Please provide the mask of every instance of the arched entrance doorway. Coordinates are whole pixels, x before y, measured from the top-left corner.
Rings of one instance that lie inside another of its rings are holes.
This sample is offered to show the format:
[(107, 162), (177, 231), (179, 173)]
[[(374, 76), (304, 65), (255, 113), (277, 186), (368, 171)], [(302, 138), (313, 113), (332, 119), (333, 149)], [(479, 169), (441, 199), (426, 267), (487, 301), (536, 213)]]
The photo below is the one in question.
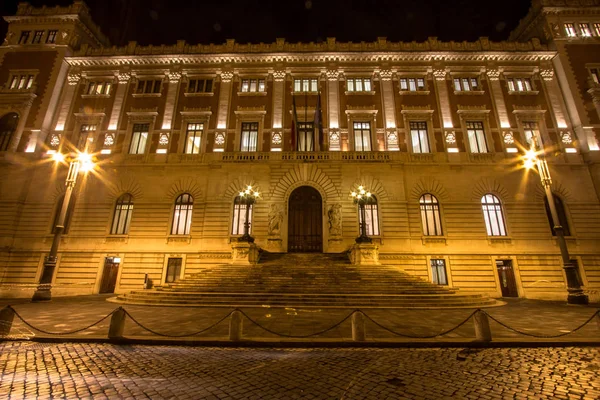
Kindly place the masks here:
[(322, 229), (322, 199), (320, 193), (315, 189), (309, 186), (301, 186), (292, 192), (289, 199), (288, 228), (288, 252), (322, 252), (323, 246)]

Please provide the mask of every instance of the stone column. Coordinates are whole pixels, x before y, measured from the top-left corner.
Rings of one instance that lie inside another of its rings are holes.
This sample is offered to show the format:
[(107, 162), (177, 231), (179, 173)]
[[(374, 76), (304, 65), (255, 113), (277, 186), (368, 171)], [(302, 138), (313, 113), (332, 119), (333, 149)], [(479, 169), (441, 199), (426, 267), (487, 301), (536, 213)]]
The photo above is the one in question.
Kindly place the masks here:
[(67, 84), (60, 109), (56, 125), (55, 126), (55, 131), (64, 131), (67, 120), (70, 114), (71, 108), (75, 94), (77, 93), (77, 89), (79, 84), (81, 80), (81, 74), (77, 73), (73, 73), (68, 75), (67, 80)]
[(448, 90), (446, 80), (447, 71), (444, 69), (438, 69), (433, 71), (433, 73), (435, 80), (436, 91), (438, 95), (439, 106), (441, 117), (442, 115), (443, 128), (453, 128), (452, 116), (450, 106)]
[(219, 92), (219, 100), (217, 114), (217, 130), (226, 130), (229, 114), (229, 108), (231, 96), (232, 84), (233, 72), (225, 71), (220, 73), (220, 80), (221, 80)]
[(173, 117), (176, 106), (177, 98), (179, 91), (179, 83), (181, 79), (181, 73), (173, 71), (167, 73), (166, 77), (168, 81), (164, 115), (163, 116), (162, 129), (166, 130), (170, 130), (172, 126)]
[(568, 126), (563, 109), (563, 102), (558, 85), (558, 83), (554, 78), (554, 70), (550, 68), (540, 70), (539, 74), (544, 84), (548, 100), (552, 108), (554, 119), (558, 129), (563, 129), (568, 127)]
[[(383, 104), (383, 115), (386, 132), (386, 135), (389, 129), (397, 129), (395, 100), (392, 77), (393, 77), (393, 70), (385, 69), (379, 71), (380, 82), (381, 86), (381, 92)], [(387, 150), (385, 149), (373, 149), (376, 150)], [(373, 127), (373, 131), (376, 131), (375, 127)], [(387, 136), (386, 138), (386, 144), (387, 142)], [(375, 140), (374, 143), (378, 143)]]
[(115, 97), (110, 117), (108, 128), (109, 131), (114, 131), (118, 129), (119, 124), (121, 116), (122, 109), (125, 97), (127, 91), (127, 87), (131, 77), (131, 74), (127, 72), (117, 74), (117, 87), (115, 93)]
[(339, 91), (339, 80), (340, 74), (338, 70), (332, 70), (334, 69), (326, 71), (327, 81), (327, 103), (328, 131), (324, 142), (329, 149), (329, 135), (332, 130), (339, 130), (339, 107), (340, 102), (339, 100), (340, 96)]
[(500, 77), (501, 71), (498, 69), (488, 69), (486, 72), (488, 78), (490, 89), (491, 94), (495, 105), (495, 109), (499, 120), (501, 129), (507, 129), (511, 128), (506, 106), (503, 95), (502, 88), (500, 82)]
[(284, 93), (286, 73), (284, 70), (277, 70), (273, 72), (273, 105), (272, 128), (275, 129), (283, 129), (284, 117), (283, 112), (285, 105), (284, 103), (285, 99)]

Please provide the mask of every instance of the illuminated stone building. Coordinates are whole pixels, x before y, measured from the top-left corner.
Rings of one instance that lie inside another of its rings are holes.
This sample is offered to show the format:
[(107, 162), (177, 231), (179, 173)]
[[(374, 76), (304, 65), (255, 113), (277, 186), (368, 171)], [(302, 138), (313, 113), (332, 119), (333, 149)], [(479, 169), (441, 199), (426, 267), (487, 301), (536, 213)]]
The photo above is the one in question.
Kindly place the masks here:
[(600, 2), (596, 0), (537, 0), (508, 41), (441, 42), (433, 37), (424, 42), (391, 42), (382, 37), (371, 43), (339, 43), (332, 37), (321, 43), (287, 43), (283, 38), (268, 44), (189, 44), (182, 40), (172, 45), (140, 46), (133, 42), (124, 47), (111, 46), (79, 0), (69, 7), (35, 8), (22, 2), (15, 16), (5, 17), (10, 26), (0, 50), (0, 203), (0, 295), (30, 297), (39, 279), (65, 189), (66, 166), (52, 163), (51, 154), (75, 148), (95, 153), (98, 164), (94, 173), (80, 176), (69, 208), (53, 280), (54, 295), (97, 293), (112, 289), (119, 293), (142, 288), (146, 274), (156, 283), (164, 283), (197, 272), (198, 268), (232, 262), (232, 245), (242, 233), (246, 207), (237, 196), (249, 185), (262, 194), (249, 212), (251, 233), (260, 248), (273, 252), (343, 252), (351, 249), (359, 232), (359, 215), (349, 193), (363, 184), (377, 200), (366, 208), (367, 231), (379, 249), (379, 261), (430, 281), (493, 296), (563, 299), (567, 295), (560, 254), (546, 210), (544, 190), (535, 172), (523, 170), (521, 156), (533, 136), (542, 138), (553, 179), (552, 187), (572, 258), (578, 262), (582, 284), (593, 300), (600, 288), (600, 83)]

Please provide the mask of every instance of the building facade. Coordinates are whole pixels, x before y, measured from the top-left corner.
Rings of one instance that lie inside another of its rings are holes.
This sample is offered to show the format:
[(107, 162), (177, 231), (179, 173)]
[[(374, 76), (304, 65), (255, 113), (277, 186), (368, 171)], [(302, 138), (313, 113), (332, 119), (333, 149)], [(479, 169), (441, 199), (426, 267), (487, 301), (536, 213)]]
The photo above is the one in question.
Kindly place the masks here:
[[(508, 41), (441, 42), (434, 38), (421, 42), (338, 43), (333, 37), (322, 43), (289, 43), (281, 38), (270, 44), (241, 44), (229, 39), (225, 44), (140, 46), (133, 42), (124, 47), (111, 46), (91, 19), (86, 4), (76, 0), (70, 7), (36, 8), (22, 2), (15, 16), (8, 16), (9, 30), (0, 49), (0, 203), (0, 296), (30, 296), (40, 278), (64, 196), (68, 166), (52, 162), (53, 154), (79, 151), (93, 153), (98, 164), (90, 174), (80, 174), (69, 206), (53, 279), (53, 294), (84, 294), (141, 289), (147, 276), (157, 283), (171, 282), (206, 267), (232, 262), (232, 245), (243, 232), (247, 214), (250, 232), (260, 248), (274, 252), (344, 252), (351, 248), (359, 231), (359, 214), (350, 194), (362, 185), (374, 195), (364, 214), (368, 233), (379, 248), (380, 261), (435, 283), (490, 295), (550, 299), (566, 299), (566, 281), (543, 187), (536, 172), (523, 169), (522, 156), (533, 140), (543, 144), (552, 176), (552, 189), (571, 257), (577, 262), (582, 285), (593, 301), (598, 299), (600, 280), (600, 0), (537, 0)], [(249, 186), (261, 194), (249, 210), (239, 194)]]

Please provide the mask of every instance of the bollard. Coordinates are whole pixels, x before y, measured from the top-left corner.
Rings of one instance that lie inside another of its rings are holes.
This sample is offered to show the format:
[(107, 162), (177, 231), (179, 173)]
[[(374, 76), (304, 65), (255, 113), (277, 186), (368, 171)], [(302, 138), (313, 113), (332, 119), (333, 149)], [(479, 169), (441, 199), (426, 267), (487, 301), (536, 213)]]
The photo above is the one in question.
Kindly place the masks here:
[(486, 314), (481, 310), (477, 310), (473, 317), (474, 319), (475, 333), (477, 341), (488, 342), (492, 341), (492, 336), (488, 318)]
[(242, 338), (243, 321), (241, 312), (237, 310), (234, 310), (231, 315), (229, 327), (229, 339), (232, 341), (240, 341)]
[(111, 319), (108, 335), (108, 339), (122, 339), (125, 325), (126, 314), (124, 308), (120, 307), (113, 312)]
[(366, 337), (365, 318), (363, 313), (359, 311), (355, 311), (352, 315), (352, 337), (353, 341), (365, 341)]
[(0, 312), (0, 337), (8, 336), (11, 330), (15, 313), (11, 306), (5, 306)]

